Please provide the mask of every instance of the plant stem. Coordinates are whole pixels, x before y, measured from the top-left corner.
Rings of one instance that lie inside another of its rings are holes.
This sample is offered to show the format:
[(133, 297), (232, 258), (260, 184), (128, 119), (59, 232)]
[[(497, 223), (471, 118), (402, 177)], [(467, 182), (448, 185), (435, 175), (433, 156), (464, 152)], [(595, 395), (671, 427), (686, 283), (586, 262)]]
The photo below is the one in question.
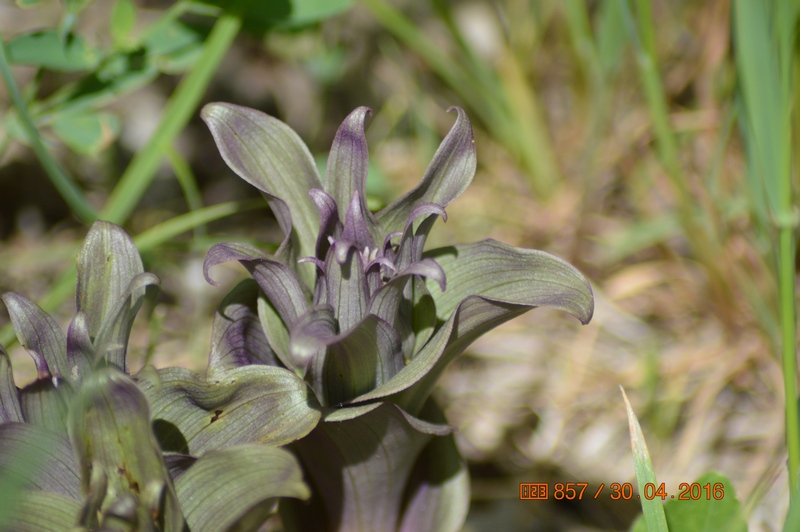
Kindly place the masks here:
[(782, 354), (785, 394), (786, 426), (786, 434), (789, 457), (789, 481), (792, 498), (796, 498), (798, 486), (798, 469), (800, 465), (800, 432), (798, 416), (797, 384), (795, 293), (794, 248), (794, 231), (791, 225), (780, 227), (779, 240), (779, 288), (781, 328), (782, 334)]
[(186, 125), (195, 112), (204, 93), (225, 54), (233, 42), (241, 26), (241, 16), (225, 11), (219, 18), (208, 37), (202, 54), (191, 71), (183, 78), (167, 104), (161, 121), (156, 131), (147, 144), (133, 159), (110, 196), (100, 215), (104, 220), (119, 224), (124, 223), (139, 202), (152, 180), (161, 162), (165, 148), (169, 146)]
[(84, 223), (88, 225), (98, 217), (87, 199), (69, 176), (63, 170), (45, 146), (23, 100), (13, 76), (8, 59), (2, 34), (0, 34), (0, 71), (14, 106), (17, 111), (21, 124), (38, 159), (51, 181), (74, 214)]

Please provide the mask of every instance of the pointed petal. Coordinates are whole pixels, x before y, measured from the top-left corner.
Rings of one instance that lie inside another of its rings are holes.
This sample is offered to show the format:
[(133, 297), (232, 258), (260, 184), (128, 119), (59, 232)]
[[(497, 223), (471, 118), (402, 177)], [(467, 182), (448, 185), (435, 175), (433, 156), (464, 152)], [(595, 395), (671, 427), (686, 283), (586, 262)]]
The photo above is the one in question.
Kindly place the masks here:
[[(432, 437), (450, 434), (451, 427), (429, 423), (408, 415), (394, 404), (384, 403), (358, 417), (342, 421), (324, 421), (307, 437), (292, 445), (305, 466), (313, 484), (325, 502), (324, 506), (316, 508), (298, 504), (281, 504), (281, 513), (301, 530), (394, 530), (398, 527), (403, 493), (418, 455)], [(327, 518), (327, 522), (319, 523), (320, 513)]]
[(329, 252), (326, 262), (327, 303), (333, 307), (340, 331), (344, 331), (353, 327), (363, 319), (366, 314), (369, 294), (367, 281), (361, 261), (360, 254), (350, 243), (338, 240)]
[[(424, 247), (427, 237), (435, 222), (437, 216), (441, 216), (444, 222), (448, 219), (445, 210), (439, 205), (434, 203), (423, 203), (416, 206), (412, 212), (406, 224), (397, 252), (397, 256), (395, 260), (398, 268), (403, 269), (416, 262), (420, 261), (422, 256)], [(414, 221), (421, 216), (426, 216), (418, 225), (416, 230), (414, 230)]]
[(77, 382), (87, 375), (96, 357), (96, 352), (93, 345), (88, 325), (88, 315), (83, 311), (78, 311), (73, 318), (67, 330), (67, 355), (71, 369), (70, 378), (72, 382)]
[(290, 334), (291, 367), (300, 371), (300, 374), (304, 374), (311, 360), (320, 353), (336, 335), (336, 325), (333, 308), (328, 305), (323, 305), (313, 309), (304, 315), (291, 327)]
[(349, 204), (342, 233), (342, 240), (353, 243), (361, 251), (370, 250), (376, 247), (366, 220), (369, 215), (369, 211), (366, 206), (362, 201), (359, 193), (355, 192)]
[(319, 259), (324, 259), (330, 246), (328, 237), (340, 238), (341, 224), (337, 205), (333, 197), (326, 192), (320, 189), (311, 189), (309, 194), (316, 205), (320, 215), (320, 225), (316, 245), (316, 253), (315, 257)]
[(10, 358), (1, 344), (0, 346), (0, 426), (5, 423), (20, 422), (24, 421), (20, 404), (19, 391), (15, 384), (13, 377), (13, 373)]
[(276, 261), (263, 260), (258, 262), (250, 262), (244, 264), (250, 272), (253, 278), (258, 284), (277, 311), (286, 325), (289, 326), (308, 310), (308, 302), (310, 298), (302, 288), (301, 284), (294, 272), (289, 268), (281, 263)]
[[(459, 454), (453, 435), (448, 435), (432, 439), (421, 453), (414, 468), (406, 493), (407, 500), (402, 521), (399, 530), (403, 532), (415, 532), (423, 530), (461, 530), (468, 512), (470, 500), (470, 489), (469, 476), (466, 464)], [(443, 412), (430, 400), (423, 411), (423, 418), (439, 423), (446, 423)]]
[(254, 247), (247, 244), (227, 242), (214, 245), (209, 251), (204, 262), (204, 272), (206, 279), (213, 283), (208, 274), (210, 269), (217, 264), (236, 260), (245, 266), (262, 289), (285, 323), (290, 326), (299, 316), (306, 312), (310, 298), (294, 271), (284, 264)]
[(34, 360), (39, 378), (47, 378), (52, 375), (63, 376), (70, 376), (66, 353), (66, 339), (63, 332), (53, 318), (32, 301), (21, 295), (13, 292), (8, 292), (0, 296), (6, 306), (16, 333), (21, 345), (27, 350)]
[(208, 126), (226, 164), (243, 179), (266, 194), (270, 205), (284, 232), (285, 238), (283, 248), (293, 239), (294, 254), (288, 258), (293, 261), (302, 256), (313, 256), (319, 222), (319, 217), (316, 207), (308, 194), (309, 189), (322, 188), (321, 180), (309, 150), (296, 133), (284, 123), (259, 111), (225, 103), (210, 103), (203, 108), (201, 116)]
[(211, 346), (208, 365), (208, 376), (224, 374), (228, 369), (253, 364), (278, 365), (277, 360), (268, 343), (257, 314), (258, 285), (252, 280), (248, 279), (238, 284), (225, 298), (219, 306), (213, 320)]
[(332, 145), (327, 163), (325, 189), (333, 198), (338, 206), (342, 208), (350, 204), (351, 198), (357, 193), (363, 198), (366, 188), (369, 161), (368, 148), (364, 130), (364, 122), (368, 114), (372, 116), (372, 110), (362, 106), (351, 112), (342, 123), (337, 132)]
[(261, 259), (275, 260), (274, 258), (253, 245), (247, 243), (233, 242), (224, 242), (213, 245), (209, 250), (204, 260), (203, 271), (206, 281), (213, 286), (219, 286), (219, 284), (211, 278), (210, 272), (213, 267), (219, 264), (235, 261), (251, 261)]
[(455, 109), (459, 115), (456, 122), (440, 145), (421, 182), (418, 186), (379, 212), (376, 216), (382, 227), (388, 231), (400, 229), (405, 225), (413, 209), (421, 202), (429, 202), (438, 204), (444, 207), (460, 195), (469, 185), (474, 175), (476, 167), (476, 153), (471, 125), (464, 111), (458, 107), (452, 107), (447, 111)]
[[(308, 499), (310, 492), (303, 480), (303, 474), (297, 459), (285, 450), (261, 445), (242, 445), (206, 453), (176, 481), (176, 489), (189, 526), (193, 532), (212, 532), (224, 530), (255, 529), (263, 521), (274, 506), (274, 499), (285, 497)], [(250, 526), (240, 527), (246, 517)]]
[(159, 370), (160, 382), (154, 383), (148, 376), (140, 379), (139, 384), (152, 406), (152, 416), (163, 445), (165, 437), (173, 442), (182, 441), (187, 449), (164, 447), (166, 451), (181, 452), (193, 455), (201, 455), (207, 451), (224, 448), (243, 443), (268, 443), (272, 445), (281, 445), (303, 437), (315, 426), (320, 417), (319, 407), (307, 385), (293, 373), (281, 368), (251, 365), (233, 369), (220, 378), (206, 380), (183, 368), (170, 368)]
[[(130, 282), (137, 275), (145, 272), (138, 251), (129, 235), (120, 227), (108, 222), (98, 220), (94, 222), (83, 243), (77, 261), (77, 280), (76, 301), (78, 310), (86, 313), (90, 338), (95, 338), (101, 328), (103, 322), (116, 306), (119, 300), (127, 290)], [(143, 286), (140, 294), (135, 294), (134, 299), (144, 296)]]
[(101, 507), (105, 519), (119, 513), (121, 503), (129, 499), (138, 525), (144, 529), (154, 528), (179, 531), (183, 529), (183, 517), (167, 469), (151, 427), (148, 403), (146, 398), (131, 379), (112, 365), (97, 369), (85, 379), (71, 409), (69, 424), (70, 439), (81, 467), (82, 491), (84, 495), (90, 494), (90, 481), (98, 470), (104, 474), (107, 491)]
[(404, 364), (400, 339), (396, 331), (385, 321), (373, 315), (368, 315), (365, 319), (350, 330), (336, 337), (329, 343), (327, 351), (315, 356), (310, 367), (308, 379), (324, 406), (329, 406), (343, 403), (388, 381), (403, 368)]
[(20, 487), (53, 492), (76, 499), (80, 499), (80, 476), (77, 462), (65, 434), (61, 435), (40, 426), (24, 423), (0, 423), (0, 479), (6, 480), (13, 477), (20, 483)]
[(127, 361), (126, 357), (129, 337), (134, 320), (143, 302), (146, 286), (161, 284), (159, 278), (151, 273), (142, 273), (133, 277), (129, 283), (126, 290), (117, 300), (115, 305), (104, 318), (102, 326), (94, 341), (94, 345), (97, 357), (103, 357), (107, 362), (115, 365), (124, 371), (127, 371)]
[(414, 413), (422, 406), (444, 368), (473, 341), (489, 330), (535, 307), (544, 306), (568, 311), (585, 324), (591, 319), (594, 303), (590, 285), (577, 270), (562, 260), (541, 251), (516, 248), (491, 240), (436, 250), (427, 255), (435, 258), (445, 271), (451, 286), (447, 292), (441, 293), (434, 284), (428, 285), (436, 303), (436, 311), (440, 319), (448, 318), (446, 322), (402, 371), (383, 387), (359, 397), (357, 402), (390, 396), (410, 412)]

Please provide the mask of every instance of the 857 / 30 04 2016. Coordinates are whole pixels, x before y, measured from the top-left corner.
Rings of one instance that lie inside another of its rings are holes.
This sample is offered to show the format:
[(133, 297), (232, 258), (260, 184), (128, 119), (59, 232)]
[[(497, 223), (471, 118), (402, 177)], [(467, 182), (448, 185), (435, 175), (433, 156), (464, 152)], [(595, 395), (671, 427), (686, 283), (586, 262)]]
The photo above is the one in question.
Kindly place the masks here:
[[(643, 496), (646, 500), (652, 500), (656, 498), (686, 500), (720, 500), (724, 498), (725, 485), (721, 483), (708, 483), (702, 484), (696, 483), (679, 483), (678, 494), (668, 494), (664, 482), (658, 485), (651, 483), (644, 484), (643, 494), (638, 494), (631, 483), (612, 483), (607, 487), (603, 482), (594, 490), (592, 498), (596, 499), (602, 496), (607, 496), (612, 500), (630, 500), (634, 498), (639, 499)], [(520, 483), (520, 500), (547, 500), (551, 497), (556, 500), (581, 500), (588, 497), (592, 494), (592, 490), (586, 491), (590, 483), (582, 482), (568, 482), (551, 484), (545, 483)]]

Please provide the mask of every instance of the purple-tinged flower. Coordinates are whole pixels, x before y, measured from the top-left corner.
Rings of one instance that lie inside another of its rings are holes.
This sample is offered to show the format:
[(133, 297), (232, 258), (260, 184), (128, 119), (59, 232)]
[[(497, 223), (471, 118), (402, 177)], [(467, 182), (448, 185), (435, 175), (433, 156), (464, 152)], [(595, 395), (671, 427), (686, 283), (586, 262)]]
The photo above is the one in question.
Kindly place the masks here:
[(204, 265), (207, 280), (212, 266), (235, 259), (247, 268), (261, 292), (245, 281), (220, 306), (209, 363), (209, 375), (224, 375), (240, 366), (262, 364), (286, 367), (305, 380), (323, 409), (323, 422), (307, 436), (293, 444), (317, 493), (318, 512), (305, 511), (301, 505), (285, 505), (283, 514), (289, 526), (365, 530), (392, 528), (415, 530), (458, 528), (468, 504), (468, 480), (443, 417), (429, 395), (445, 366), (484, 332), (539, 305), (565, 310), (586, 324), (593, 313), (593, 296), (587, 280), (569, 264), (545, 252), (517, 248), (491, 240), (424, 251), (426, 238), (437, 218), (446, 219), (445, 207), (465, 190), (475, 174), (476, 154), (470, 121), (459, 107), (455, 124), (441, 144), (419, 185), (378, 213), (369, 212), (364, 198), (369, 158), (363, 124), (370, 110), (362, 106), (351, 113), (338, 130), (329, 156), (324, 185), (307, 147), (287, 125), (258, 111), (224, 103), (207, 104), (202, 113), (227, 164), (243, 179), (262, 191), (286, 236), (274, 256), (245, 243), (222, 243), (211, 247)]

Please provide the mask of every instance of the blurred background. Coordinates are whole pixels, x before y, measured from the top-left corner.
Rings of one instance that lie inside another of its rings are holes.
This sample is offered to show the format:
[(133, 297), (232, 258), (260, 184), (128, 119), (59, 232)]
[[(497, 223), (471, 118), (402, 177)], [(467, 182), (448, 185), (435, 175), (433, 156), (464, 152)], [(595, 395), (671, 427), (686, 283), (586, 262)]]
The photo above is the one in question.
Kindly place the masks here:
[[(251, 2), (245, 17), (222, 2), (1, 0), (0, 9), (6, 83), (0, 89), (0, 291), (20, 291), (52, 312), (65, 327), (74, 312), (74, 260), (92, 211), (125, 227), (141, 247), (146, 269), (162, 278), (136, 323), (130, 353), (133, 371), (147, 363), (205, 368), (212, 310), (245, 271), (218, 266), (222, 287), (208, 286), (202, 278), (203, 255), (214, 242), (239, 239), (274, 249), (281, 233), (265, 202), (225, 166), (198, 114), (204, 102), (226, 101), (259, 109), (283, 120), (300, 134), (322, 166), (338, 125), (355, 106), (369, 105), (370, 207), (378, 209), (416, 184), (455, 117), (446, 108), (461, 105), (472, 119), (479, 167), (471, 188), (448, 208), (448, 223), (435, 226), (430, 246), (492, 238), (553, 253), (577, 266), (592, 282), (597, 301), (594, 319), (587, 327), (555, 311), (535, 310), (480, 339), (447, 370), (437, 392), (471, 468), (473, 501), (465, 530), (626, 530), (640, 512), (638, 503), (587, 495), (601, 484), (635, 482), (622, 385), (641, 421), (658, 478), (671, 494), (710, 470), (730, 477), (753, 530), (778, 530), (788, 507), (774, 230), (762, 189), (752, 181), (751, 108), (743, 112), (730, 1), (585, 0), (364, 0)], [(520, 482), (586, 482), (591, 486), (582, 501), (519, 501)], [(5, 309), (0, 310), (0, 342), (9, 345), (18, 386), (36, 378), (30, 357), (15, 342)]]

